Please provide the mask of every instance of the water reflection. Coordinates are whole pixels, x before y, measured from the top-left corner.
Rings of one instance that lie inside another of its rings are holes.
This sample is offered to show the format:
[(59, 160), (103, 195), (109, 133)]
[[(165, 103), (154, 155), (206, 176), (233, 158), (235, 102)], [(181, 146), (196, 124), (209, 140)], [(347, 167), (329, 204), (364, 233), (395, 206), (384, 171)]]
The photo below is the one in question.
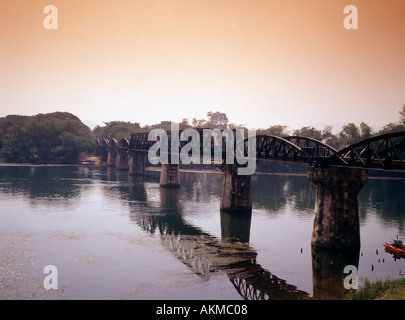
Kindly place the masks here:
[(404, 209), (405, 179), (382, 179), (370, 179), (364, 187), (359, 196), (360, 218), (364, 220), (367, 218), (367, 208), (374, 208), (381, 223), (387, 226), (395, 225), (399, 227), (399, 233), (404, 235), (405, 213)]
[[(314, 208), (315, 190), (310, 184), (306, 176), (306, 175), (293, 176), (281, 175), (256, 175), (252, 177), (253, 187), (253, 205), (257, 208), (262, 208), (275, 213), (275, 214), (283, 212), (287, 204), (293, 207), (298, 214), (304, 214), (309, 212), (308, 208)], [(312, 209), (309, 214), (313, 214)], [(295, 179), (291, 179), (292, 176)]]
[(346, 295), (348, 291), (344, 286), (344, 278), (349, 274), (344, 274), (343, 271), (345, 267), (351, 265), (358, 269), (360, 248), (338, 252), (339, 251), (328, 251), (320, 249), (316, 249), (312, 248), (312, 260), (313, 282), (313, 299), (341, 299)]
[(236, 239), (237, 241), (249, 243), (250, 236), (250, 232), (252, 213), (251, 211), (234, 213), (225, 211), (220, 211), (221, 235), (222, 239)]
[(70, 167), (23, 167), (0, 167), (0, 191), (4, 193), (8, 193), (14, 196), (21, 196), (30, 198), (30, 206), (35, 207), (42, 205), (49, 206), (49, 208), (60, 208), (64, 209), (78, 206), (76, 199), (79, 198), (86, 192), (90, 191), (93, 177), (88, 168)]
[[(219, 200), (222, 176), (210, 174), (182, 174), (182, 189), (163, 189), (158, 187), (158, 178), (154, 183), (140, 181), (131, 187), (137, 190), (129, 192), (130, 218), (144, 230), (151, 233), (159, 233), (164, 247), (196, 274), (208, 281), (211, 275), (220, 272), (225, 272), (238, 293), (245, 299), (300, 299), (309, 298), (309, 294), (286, 282), (264, 268), (256, 261), (257, 253), (249, 244), (252, 213), (234, 214), (227, 212), (219, 212), (221, 228), (221, 239), (216, 238), (187, 222), (183, 215), (183, 205), (193, 202), (207, 202), (213, 196)], [(277, 175), (258, 175), (253, 177), (254, 186), (253, 191), (254, 207), (264, 209), (275, 214), (283, 213), (288, 205), (299, 216), (312, 217), (315, 195), (315, 190), (305, 176), (298, 176), (293, 179), (289, 176)], [(348, 265), (359, 266), (359, 250), (338, 253), (312, 250), (312, 278), (314, 299), (342, 299), (348, 291), (344, 287), (344, 267)], [(387, 202), (381, 200), (388, 198), (388, 190), (382, 195), (375, 191), (380, 189), (372, 183), (370, 188), (363, 191), (360, 197), (360, 207), (365, 207), (374, 202), (377, 206)], [(396, 204), (391, 218), (398, 217), (398, 208)], [(147, 203), (146, 207), (140, 208), (140, 203), (135, 200), (140, 200)], [(398, 196), (395, 201), (402, 202)], [(363, 216), (368, 213), (362, 210)], [(122, 194), (127, 193), (121, 189)]]
[(0, 167), (0, 174), (1, 188), (2, 192), (27, 195), (31, 198), (40, 198), (49, 199), (58, 198), (62, 199), (67, 198), (78, 198), (84, 187), (91, 182), (87, 170), (83, 170), (79, 172), (79, 168), (61, 167), (57, 168), (51, 167)]
[[(119, 199), (128, 206), (129, 219), (147, 233), (158, 235), (163, 247), (202, 279), (208, 282), (216, 273), (226, 274), (238, 294), (244, 299), (308, 299), (310, 295), (272, 273), (258, 262), (258, 250), (250, 245), (252, 212), (237, 214), (219, 211), (219, 200), (221, 192), (222, 178), (221, 174), (205, 173), (181, 173), (182, 189), (167, 189), (159, 187), (159, 172), (148, 172), (146, 176), (129, 176), (127, 172), (117, 171), (113, 168), (93, 169), (77, 167), (0, 167), (0, 192), (41, 200), (35, 202), (47, 206), (59, 205), (69, 207), (78, 203), (77, 199), (97, 188), (105, 198), (113, 200)], [(254, 210), (261, 210), (266, 213), (269, 219), (275, 219), (288, 211), (299, 218), (312, 219), (315, 196), (315, 191), (305, 176), (267, 175), (256, 175), (252, 177), (253, 187), (253, 201)], [(398, 233), (403, 233), (405, 180), (370, 179), (359, 194), (360, 220), (365, 222), (370, 214), (375, 212), (382, 225), (398, 227)], [(340, 254), (322, 251), (312, 251), (312, 275), (313, 299), (341, 299), (347, 292), (343, 285), (345, 275), (342, 271), (346, 265), (359, 266), (359, 251)], [(211, 208), (207, 203), (218, 205), (217, 220), (220, 224), (220, 236), (214, 236), (200, 227), (192, 224), (188, 218), (193, 207), (203, 217), (207, 208)]]
[[(241, 213), (218, 212), (221, 225), (221, 240), (186, 222), (183, 216), (183, 207), (180, 199), (186, 198), (193, 201), (204, 201), (208, 199), (213, 191), (203, 187), (208, 182), (218, 182), (218, 176), (203, 175), (199, 177), (194, 177), (194, 187), (184, 188), (187, 196), (181, 195), (184, 189), (171, 189), (161, 188), (156, 184), (139, 183), (117, 186), (119, 192), (127, 198), (129, 207), (130, 219), (147, 232), (153, 234), (158, 233), (163, 246), (180, 261), (203, 280), (208, 281), (212, 275), (221, 272), (226, 274), (238, 293), (245, 299), (303, 299), (309, 297), (308, 293), (297, 289), (297, 287), (286, 282), (262, 267), (256, 262), (257, 252), (249, 244), (251, 217), (251, 212)], [(147, 203), (146, 207), (141, 203)]]

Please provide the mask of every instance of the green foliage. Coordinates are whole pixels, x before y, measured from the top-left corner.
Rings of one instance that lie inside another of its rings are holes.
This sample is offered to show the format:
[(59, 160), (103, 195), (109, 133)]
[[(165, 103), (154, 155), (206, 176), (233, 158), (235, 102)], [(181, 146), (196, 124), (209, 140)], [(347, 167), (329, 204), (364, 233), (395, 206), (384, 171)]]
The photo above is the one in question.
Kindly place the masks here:
[(390, 123), (386, 124), (377, 134), (378, 135), (390, 133), (400, 132), (405, 131), (405, 105), (403, 105), (403, 107), (401, 111), (399, 111), (399, 113), (400, 117), (398, 122)]
[(8, 116), (4, 118), (0, 118), (0, 153), (4, 161), (20, 163), (24, 162), (35, 163), (72, 163), (77, 162), (80, 152), (93, 152), (95, 137), (89, 128), (81, 122), (79, 118), (69, 113), (63, 112), (53, 112), (55, 113), (41, 114), (33, 116)]
[(191, 126), (187, 118), (183, 118), (181, 122), (179, 124), (179, 129), (182, 130), (186, 129), (191, 127)]
[(293, 135), (302, 136), (312, 138), (321, 141), (322, 139), (322, 132), (319, 130), (318, 130), (313, 127), (308, 127), (302, 127), (301, 129), (293, 131)]
[(172, 122), (170, 121), (161, 121), (160, 123), (149, 126), (147, 126), (144, 128), (153, 129), (157, 128), (162, 129), (166, 131), (170, 131), (171, 130), (171, 126)]
[(93, 131), (97, 138), (109, 138), (107, 139), (115, 138), (118, 140), (125, 138), (130, 139), (132, 134), (136, 132), (142, 131), (139, 123), (135, 123), (120, 121), (113, 121), (109, 122), (106, 122), (104, 127), (97, 126)]
[(363, 286), (356, 290), (352, 290), (347, 294), (346, 299), (349, 300), (373, 300), (381, 297), (387, 294), (393, 294), (404, 288), (405, 284), (405, 280), (401, 279), (402, 280), (392, 280), (386, 279), (385, 281), (381, 280), (381, 279), (373, 283), (366, 279)]
[(289, 135), (289, 131), (287, 130), (288, 126), (282, 125), (273, 125), (266, 129), (258, 129), (256, 132), (257, 135), (272, 135), (280, 137), (288, 136)]
[(405, 125), (405, 104), (404, 104), (402, 109), (403, 110), (399, 111), (400, 117), (400, 121), (399, 119), (400, 124)]
[(348, 124), (344, 126), (339, 134), (339, 136), (344, 142), (345, 140), (345, 144), (350, 145), (355, 143), (361, 140), (360, 137), (360, 132), (359, 127), (358, 127), (353, 123), (348, 123)]
[(210, 111), (207, 113), (208, 121), (208, 126), (212, 128), (217, 128), (221, 130), (222, 130), (226, 129), (229, 121), (225, 113), (222, 113), (218, 111), (214, 112)]

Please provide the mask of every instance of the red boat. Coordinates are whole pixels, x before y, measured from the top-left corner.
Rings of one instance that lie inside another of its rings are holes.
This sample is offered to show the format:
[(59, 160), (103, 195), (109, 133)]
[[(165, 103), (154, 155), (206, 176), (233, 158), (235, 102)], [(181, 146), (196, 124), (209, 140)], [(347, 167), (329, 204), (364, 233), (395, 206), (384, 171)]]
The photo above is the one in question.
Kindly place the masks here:
[(402, 241), (400, 240), (393, 240), (393, 242), (391, 244), (387, 243), (384, 244), (385, 250), (388, 252), (392, 253), (396, 256), (403, 257), (405, 258), (405, 246), (404, 246)]

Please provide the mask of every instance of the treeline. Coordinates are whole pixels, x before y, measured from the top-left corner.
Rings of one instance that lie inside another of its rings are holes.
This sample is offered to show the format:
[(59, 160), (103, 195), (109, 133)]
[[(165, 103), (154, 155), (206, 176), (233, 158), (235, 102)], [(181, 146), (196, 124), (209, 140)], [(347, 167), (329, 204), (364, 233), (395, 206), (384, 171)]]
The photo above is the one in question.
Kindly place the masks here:
[[(92, 130), (84, 124), (73, 114), (64, 111), (32, 116), (10, 115), (0, 119), (0, 161), (12, 163), (76, 163), (81, 153), (94, 153), (96, 138), (114, 138), (118, 139), (125, 138), (130, 139), (132, 133), (149, 131), (156, 128), (171, 130), (172, 121), (162, 121), (156, 124), (142, 126), (136, 122), (113, 121), (107, 122), (102, 127), (98, 126)], [(375, 132), (367, 123), (362, 122), (359, 126), (353, 123), (345, 124), (339, 133), (334, 134), (330, 125), (321, 130), (308, 126), (295, 130), (290, 130), (284, 125), (274, 125), (264, 129), (262, 128), (256, 130), (256, 135), (265, 134), (280, 136), (299, 135), (313, 138), (330, 145), (338, 150), (357, 142), (378, 135), (395, 132), (405, 131), (405, 104), (400, 112), (398, 121), (386, 125), (381, 129)], [(230, 123), (226, 114), (218, 111), (214, 112), (209, 111), (206, 119), (190, 119), (185, 118), (178, 124), (180, 129), (193, 128), (217, 128), (222, 130), (239, 128), (247, 130), (246, 125)]]
[(49, 164), (58, 163), (67, 164), (76, 163), (81, 152), (94, 153), (95, 134), (75, 116), (72, 114), (64, 112), (54, 112), (56, 113), (40, 114), (33, 116), (10, 115), (0, 119), (0, 161), (12, 163), (44, 163)]
[[(97, 138), (106, 138), (110, 139), (113, 138), (120, 139), (125, 138), (130, 139), (132, 134), (138, 132), (148, 132), (153, 129), (157, 128), (162, 129), (167, 131), (171, 130), (172, 121), (162, 121), (156, 124), (140, 126), (140, 124), (136, 122), (135, 123), (120, 121), (113, 121), (109, 122), (105, 122), (105, 126), (96, 126), (93, 131)], [(208, 119), (199, 119), (193, 118), (190, 122), (186, 117), (178, 124), (180, 130), (188, 128), (218, 128), (222, 130), (228, 128), (234, 128), (232, 124), (228, 124), (229, 121), (225, 113), (208, 111), (207, 115)], [(242, 128), (244, 126), (238, 126)]]
[[(265, 129), (261, 128), (256, 130), (257, 135), (267, 134), (282, 137), (294, 135), (304, 136), (316, 139), (325, 143), (339, 150), (362, 140), (370, 138), (381, 134), (405, 131), (405, 104), (399, 114), (399, 120), (396, 122), (389, 123), (379, 130), (375, 131), (372, 127), (363, 121), (358, 125), (351, 122), (343, 126), (340, 132), (336, 134), (332, 133), (333, 127), (328, 125), (322, 130), (309, 126), (305, 126), (299, 129), (289, 131), (288, 126), (282, 125), (273, 125)], [(118, 139), (125, 138), (130, 139), (132, 133), (149, 131), (155, 128), (161, 128), (165, 130), (170, 130), (171, 126), (171, 121), (162, 121), (158, 124), (141, 126), (137, 123), (118, 121), (106, 122), (104, 127), (96, 127), (93, 131), (97, 138), (114, 138)], [(246, 125), (240, 124), (230, 123), (226, 114), (218, 111), (215, 112), (209, 111), (206, 119), (200, 119), (194, 118), (190, 120), (185, 118), (178, 124), (180, 129), (193, 128), (218, 128), (222, 130), (227, 128), (234, 129), (238, 128), (247, 130)]]

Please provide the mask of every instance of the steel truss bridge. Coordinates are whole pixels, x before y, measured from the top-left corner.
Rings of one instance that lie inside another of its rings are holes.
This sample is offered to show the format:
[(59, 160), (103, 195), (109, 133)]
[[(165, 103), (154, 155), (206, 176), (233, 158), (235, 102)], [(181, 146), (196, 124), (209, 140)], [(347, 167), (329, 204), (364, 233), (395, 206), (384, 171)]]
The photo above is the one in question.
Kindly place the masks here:
[[(351, 145), (339, 151), (324, 143), (312, 138), (300, 136), (293, 136), (281, 137), (270, 135), (257, 135), (255, 139), (256, 149), (255, 155), (257, 160), (275, 160), (307, 163), (318, 167), (337, 166), (372, 169), (395, 170), (405, 171), (405, 130), (404, 132), (390, 133), (370, 138)], [(103, 151), (113, 148), (123, 151), (147, 152), (159, 139), (148, 141), (149, 132), (134, 133), (129, 141), (124, 138), (120, 140), (112, 139), (96, 139), (96, 154), (102, 157)], [(201, 158), (204, 150), (208, 150), (212, 156), (218, 149), (218, 141), (203, 136), (208, 132), (199, 128)], [(230, 143), (222, 136), (222, 160), (228, 155), (227, 147)], [(245, 139), (242, 145), (244, 150), (238, 150), (247, 157), (249, 153), (249, 140)], [(172, 150), (172, 133), (167, 131), (168, 153)], [(180, 149), (187, 145), (191, 139), (187, 141), (178, 141), (177, 144)], [(231, 149), (236, 155), (236, 149), (241, 146), (231, 144)]]

